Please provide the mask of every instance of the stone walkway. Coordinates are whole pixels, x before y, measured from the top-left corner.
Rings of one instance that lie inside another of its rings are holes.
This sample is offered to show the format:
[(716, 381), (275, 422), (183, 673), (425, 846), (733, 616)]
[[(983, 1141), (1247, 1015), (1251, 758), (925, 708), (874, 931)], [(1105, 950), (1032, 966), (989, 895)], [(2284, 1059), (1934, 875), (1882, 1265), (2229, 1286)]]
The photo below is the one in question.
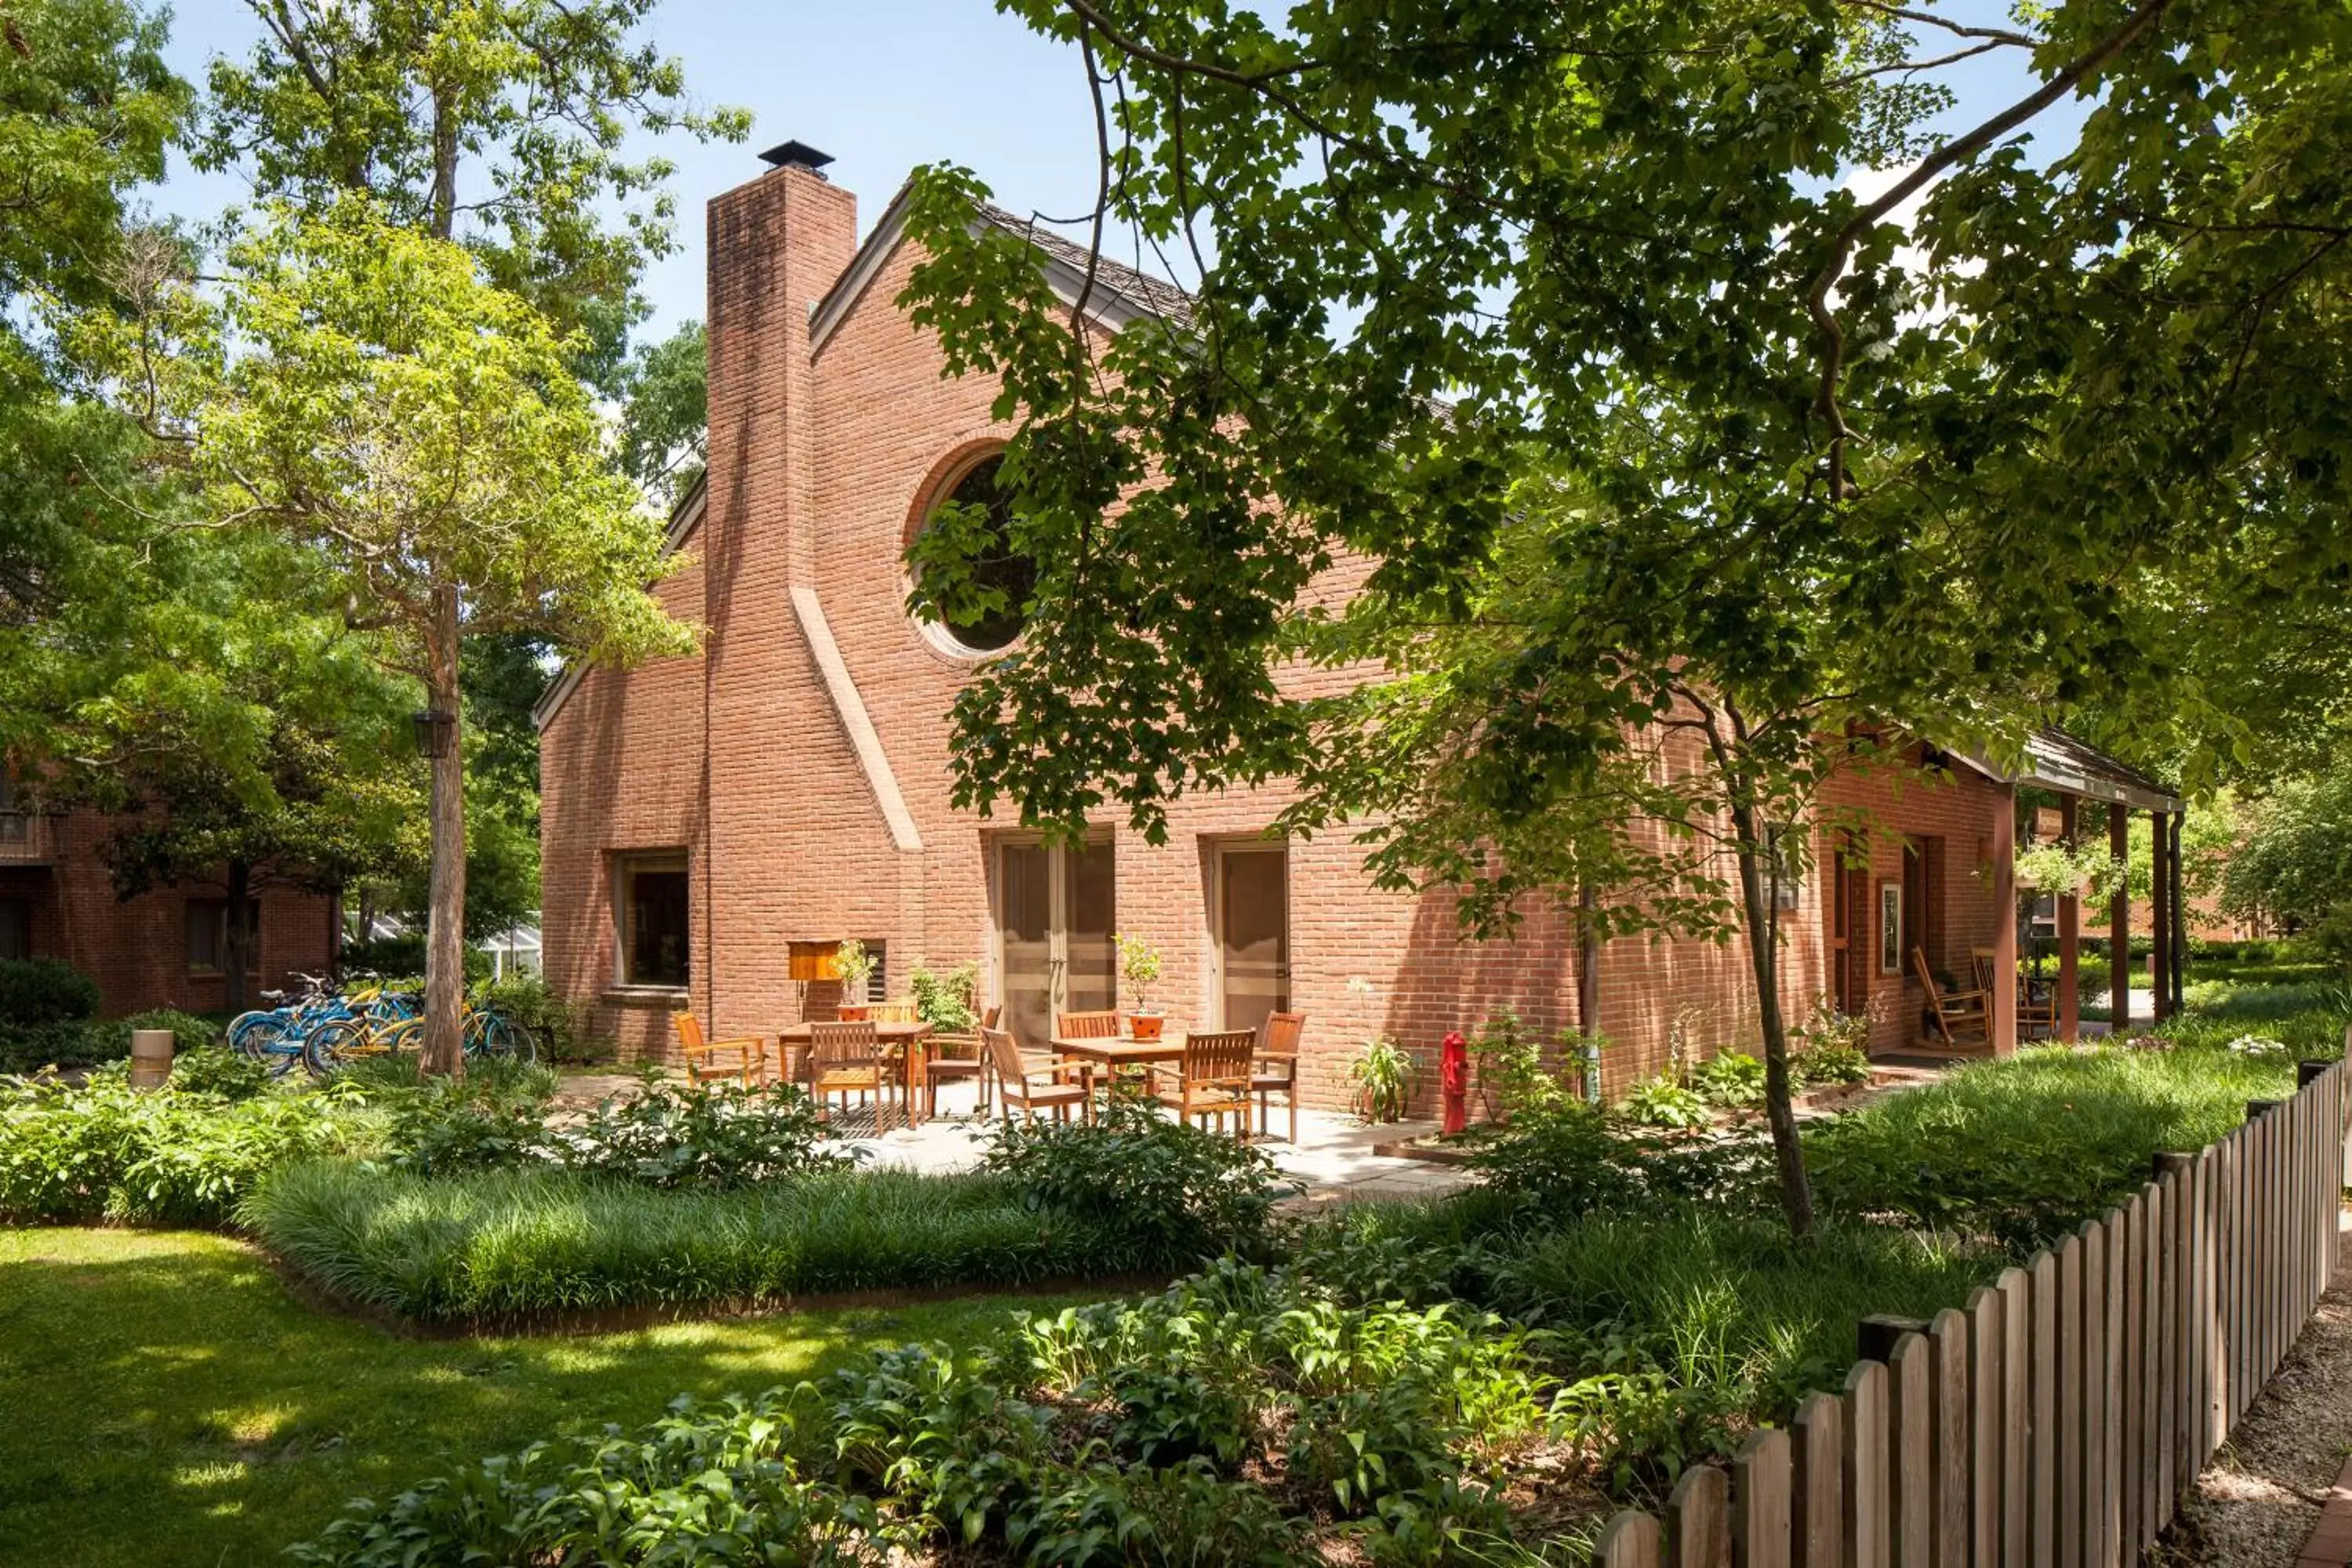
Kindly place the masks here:
[(2148, 1555), (2149, 1568), (2342, 1568), (2352, 1557), (2352, 1472), (2345, 1462), (2352, 1451), (2352, 1245), (2340, 1244), (2340, 1282), (2326, 1293), (2275, 1374), (2209, 1466), (2172, 1528)]

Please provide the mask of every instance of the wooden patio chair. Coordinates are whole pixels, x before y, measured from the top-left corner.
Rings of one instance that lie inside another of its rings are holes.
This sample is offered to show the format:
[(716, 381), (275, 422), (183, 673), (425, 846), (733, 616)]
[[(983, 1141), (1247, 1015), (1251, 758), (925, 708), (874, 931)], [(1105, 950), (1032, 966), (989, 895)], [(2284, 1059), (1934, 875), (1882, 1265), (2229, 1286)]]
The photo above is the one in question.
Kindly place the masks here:
[(1116, 1038), (1122, 1033), (1120, 1014), (1115, 1011), (1065, 1012), (1056, 1014), (1055, 1036), (1063, 1038)]
[(707, 1039), (698, 1019), (688, 1011), (671, 1015), (681, 1059), (689, 1083), (704, 1083), (732, 1079), (748, 1088), (765, 1079), (766, 1042), (763, 1037), (750, 1037), (713, 1042)]
[(869, 1004), (866, 1010), (866, 1020), (875, 1023), (910, 1023), (921, 1021), (918, 1005), (912, 999), (895, 999), (889, 1001)]
[[(935, 1036), (929, 1043), (932, 1050), (928, 1062), (927, 1089), (927, 1116), (937, 1116), (938, 1089), (941, 1079), (960, 1080), (969, 1078), (977, 1083), (977, 1113), (984, 1116), (988, 1110), (990, 1089), (987, 1056), (976, 1031)], [(995, 1028), (1002, 1007), (991, 1005), (980, 1018), (979, 1028)]]
[[(2041, 1037), (2053, 1037), (2056, 1031), (2056, 1005), (2053, 997), (2034, 998), (2026, 977), (2021, 974), (2016, 978), (2017, 1028), (2021, 1037), (2033, 1037), (2038, 1029)], [(1990, 999), (1994, 983), (1995, 951), (1989, 947), (1971, 948), (1971, 964), (1977, 986)]]
[(1285, 1095), (1289, 1115), (1289, 1142), (1295, 1145), (1297, 1139), (1299, 1047), (1306, 1019), (1304, 1013), (1278, 1012), (1269, 1014), (1263, 1025), (1255, 1057), (1251, 1086), (1257, 1098), (1259, 1135), (1267, 1135), (1268, 1095), (1278, 1091)]
[(823, 1109), (831, 1094), (840, 1094), (845, 1113), (851, 1093), (871, 1093), (875, 1102), (875, 1131), (882, 1131), (883, 1110), (898, 1075), (887, 1060), (880, 1037), (870, 1021), (812, 1023), (807, 1063), (810, 1093)]
[(1189, 1123), (1195, 1118), (1234, 1116), (1239, 1141), (1247, 1142), (1255, 1081), (1253, 1061), (1259, 1042), (1256, 1029), (1187, 1033), (1172, 1103), (1181, 1120)]
[(1922, 948), (1911, 949), (1915, 971), (1923, 987), (1929, 1015), (1946, 1047), (1959, 1049), (1958, 1031), (1973, 1030), (1979, 1044), (1990, 1049), (1991, 1037), (1989, 1012), (1989, 994), (1982, 989), (1945, 993), (1937, 984)]
[(1026, 1119), (1034, 1120), (1038, 1109), (1051, 1109), (1057, 1121), (1067, 1121), (1070, 1107), (1076, 1106), (1087, 1121), (1092, 1121), (1092, 1105), (1081, 1068), (1073, 1064), (1034, 1064), (1024, 1059), (1011, 1033), (984, 1026), (979, 1033), (996, 1081), (1000, 1110), (1008, 1121), (1017, 1103)]

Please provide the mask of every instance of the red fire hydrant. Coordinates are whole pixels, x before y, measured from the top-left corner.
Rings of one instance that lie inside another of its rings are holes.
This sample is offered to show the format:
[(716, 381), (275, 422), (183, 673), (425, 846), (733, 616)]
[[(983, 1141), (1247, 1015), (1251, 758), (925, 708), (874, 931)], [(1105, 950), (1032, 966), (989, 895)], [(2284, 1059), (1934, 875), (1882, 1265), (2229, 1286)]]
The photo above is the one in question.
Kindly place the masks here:
[(1466, 1125), (1467, 1062), (1465, 1039), (1460, 1031), (1453, 1031), (1443, 1039), (1441, 1056), (1441, 1079), (1443, 1101), (1443, 1132), (1449, 1134), (1463, 1132)]

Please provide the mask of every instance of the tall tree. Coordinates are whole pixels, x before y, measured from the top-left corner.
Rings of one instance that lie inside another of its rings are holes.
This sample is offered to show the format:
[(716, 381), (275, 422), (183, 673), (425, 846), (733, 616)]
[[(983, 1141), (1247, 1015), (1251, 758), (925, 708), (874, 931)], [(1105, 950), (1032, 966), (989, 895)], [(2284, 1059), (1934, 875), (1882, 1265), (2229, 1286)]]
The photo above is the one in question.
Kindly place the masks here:
[(571, 349), (528, 304), (487, 280), (467, 250), (383, 222), (356, 197), (320, 218), (283, 212), (234, 248), (220, 346), (168, 361), (160, 384), (218, 521), (272, 528), (320, 553), (358, 623), (381, 627), (396, 667), (423, 683), (428, 705), (448, 726), (433, 757), (425, 1058), (432, 1071), (459, 1071), (465, 862), (465, 748), (459, 744), (461, 641), (466, 636), (530, 634), (574, 657), (619, 661), (692, 647), (691, 629), (668, 618), (646, 586), (665, 574), (661, 527), (643, 511), (635, 488), (604, 462), (598, 410), (568, 365)]
[(703, 475), (708, 444), (707, 332), (702, 323), (690, 321), (661, 342), (640, 346), (627, 370), (617, 458), (623, 470), (645, 488), (649, 498), (665, 510), (672, 509)]
[[(1097, 106), (1102, 166), (1095, 238), (1115, 223), (1199, 279), (1182, 319), (1104, 336), (1087, 319), (1093, 281), (1059, 301), (1019, 237), (969, 220), (980, 183), (955, 168), (918, 176), (911, 229), (929, 252), (904, 300), (958, 369), (1001, 378), (1016, 541), (1041, 562), (1027, 636), (958, 703), (958, 796), (1066, 829), (1108, 800), (1150, 834), (1183, 790), (1288, 774), (1310, 792), (1299, 820), (1339, 819), (1375, 793), (1365, 766), (1473, 766), (1498, 789), (1502, 813), (1431, 817), (1421, 871), (1476, 889), (1483, 834), (1575, 819), (1662, 730), (1681, 726), (1704, 755), (1688, 804), (1726, 833), (1759, 990), (1784, 1200), (1793, 1229), (1811, 1223), (1773, 991), (1772, 824), (1859, 734), (2002, 747), (2086, 696), (2145, 709), (2168, 681), (2166, 609), (2234, 535), (2254, 545), (2271, 592), (2312, 599), (2282, 567), (2313, 542), (2299, 499), (2260, 503), (2327, 423), (2279, 388), (2231, 438), (2281, 458), (2217, 483), (2189, 414), (2230, 386), (2220, 353), (2156, 416), (2133, 412), (2134, 363), (2164, 362), (2168, 332), (2235, 344), (2248, 326), (2326, 315), (2344, 195), (2317, 153), (2345, 73), (2321, 67), (2341, 22), (2239, 1), (2067, 0), (1998, 27), (1874, 0), (1714, 0), (1647, 6), (1473, 0), (1360, 8), (1307, 1), (1276, 18), (1217, 0), (1015, 0), (1007, 8), (1071, 49)], [(1276, 676), (1300, 652), (1460, 678), (1468, 699), (1405, 755), (1366, 744), (1355, 715), (1290, 698)], [(919, 609), (971, 614), (986, 531), (950, 521), (914, 543)], [(2013, 98), (1943, 132), (1940, 71), (1998, 52), (2021, 73)], [(2240, 243), (2246, 175), (2263, 149), (2288, 176), (2287, 224)], [(2037, 170), (2017, 139), (2069, 96), (2096, 98), (2079, 142)], [(1342, 558), (1369, 563), (1360, 604), (1335, 632), (1319, 625), (1306, 590)], [(2202, 241), (2155, 268), (2125, 201), (2153, 216), (2193, 206)], [(2193, 496), (2211, 536), (2195, 542), (2147, 515), (2168, 484)], [(1478, 618), (1498, 571), (1523, 574), (1508, 626)], [(2218, 608), (2243, 610), (2257, 574), (2230, 573)]]
[[(688, 100), (682, 65), (636, 37), (655, 0), (247, 0), (265, 33), (247, 59), (215, 61), (197, 153), (199, 167), (244, 169), (260, 195), (322, 213), (351, 194), (372, 197), (386, 223), (469, 247), (490, 280), (532, 301), (567, 335), (577, 373), (610, 391), (623, 364), (628, 331), (644, 313), (636, 285), (646, 260), (674, 248), (674, 199), (665, 187), (673, 165), (659, 156), (631, 162), (622, 153), (632, 134), (677, 132), (740, 141), (751, 126), (746, 110), (697, 109)], [(640, 203), (613, 221), (614, 203)]]

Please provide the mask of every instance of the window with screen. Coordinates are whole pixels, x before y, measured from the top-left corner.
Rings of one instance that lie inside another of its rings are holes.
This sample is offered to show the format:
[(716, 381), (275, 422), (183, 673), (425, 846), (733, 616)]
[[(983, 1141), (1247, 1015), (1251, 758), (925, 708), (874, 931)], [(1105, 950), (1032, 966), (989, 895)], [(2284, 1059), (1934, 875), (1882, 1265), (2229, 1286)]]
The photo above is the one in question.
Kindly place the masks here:
[(690, 900), (687, 859), (682, 850), (625, 855), (617, 861), (614, 889), (619, 983), (631, 985), (684, 988), (688, 984), (690, 941)]

